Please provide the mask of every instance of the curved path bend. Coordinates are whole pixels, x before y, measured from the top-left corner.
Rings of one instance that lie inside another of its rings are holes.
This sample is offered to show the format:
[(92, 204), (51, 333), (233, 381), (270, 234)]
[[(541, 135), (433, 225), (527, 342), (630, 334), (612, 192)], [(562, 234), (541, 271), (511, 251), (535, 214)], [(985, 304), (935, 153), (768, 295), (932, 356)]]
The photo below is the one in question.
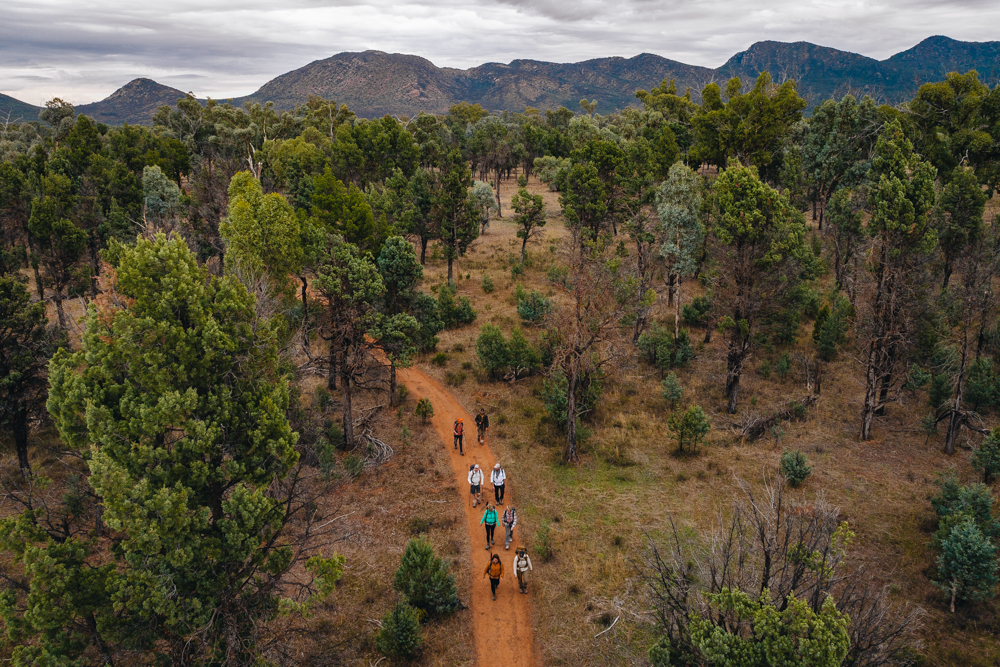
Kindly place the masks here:
[[(448, 391), (437, 381), (416, 368), (398, 369), (398, 378), (416, 398), (429, 398), (435, 413), (431, 422), (449, 456), (459, 492), (459, 502), (463, 502), (472, 555), (472, 584), (469, 607), (473, 617), (474, 639), (476, 650), (476, 664), (480, 667), (535, 667), (537, 663), (534, 650), (529, 599), (535, 582), (531, 581), (528, 595), (520, 595), (512, 570), (515, 547), (521, 545), (519, 538), (521, 523), (515, 529), (515, 539), (509, 551), (503, 549), (504, 528), (498, 524), (493, 552), (485, 550), (485, 529), (479, 524), (485, 507), (481, 504), (473, 510), (469, 500), (468, 485), (469, 466), (477, 462), (483, 470), (486, 482), (496, 460), (488, 445), (479, 445), (476, 441), (474, 420)], [(492, 553), (499, 553), (504, 567), (504, 579), (500, 582), (495, 603), (491, 598), (489, 581), (482, 576)], [(466, 425), (466, 456), (461, 456), (453, 447), (453, 422), (460, 416)], [(513, 499), (509, 487), (504, 502), (509, 505)], [(483, 496), (493, 502), (493, 493), (484, 489)]]

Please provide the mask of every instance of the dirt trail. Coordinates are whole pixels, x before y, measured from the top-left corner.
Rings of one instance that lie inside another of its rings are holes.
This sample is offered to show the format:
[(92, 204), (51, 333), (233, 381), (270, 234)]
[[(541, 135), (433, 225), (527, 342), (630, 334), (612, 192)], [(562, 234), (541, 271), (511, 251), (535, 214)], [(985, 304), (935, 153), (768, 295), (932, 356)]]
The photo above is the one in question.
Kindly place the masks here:
[[(493, 552), (485, 550), (485, 528), (479, 524), (485, 507), (481, 504), (474, 510), (469, 501), (468, 473), (470, 464), (479, 463), (486, 480), (482, 497), (494, 500), (489, 479), (489, 473), (496, 461), (488, 445), (481, 446), (477, 443), (474, 420), (442, 385), (418, 369), (410, 368), (398, 370), (398, 378), (416, 398), (430, 398), (435, 414), (431, 421), (449, 455), (459, 491), (459, 501), (464, 504), (472, 557), (472, 590), (469, 605), (473, 621), (476, 662), (478, 666), (533, 667), (537, 664), (534, 651), (529, 600), (534, 583), (529, 575), (529, 595), (520, 594), (512, 571), (515, 546), (520, 546), (519, 534), (522, 527), (520, 522), (514, 531), (515, 539), (509, 551), (503, 549), (504, 528), (498, 523)], [(499, 553), (504, 567), (504, 576), (497, 591), (497, 601), (491, 599), (489, 580), (482, 576), (492, 553)], [(463, 418), (466, 429), (464, 458), (453, 447), (453, 422), (458, 417)], [(515, 499), (508, 483), (504, 506), (509, 506)], [(505, 507), (498, 507), (500, 515)]]

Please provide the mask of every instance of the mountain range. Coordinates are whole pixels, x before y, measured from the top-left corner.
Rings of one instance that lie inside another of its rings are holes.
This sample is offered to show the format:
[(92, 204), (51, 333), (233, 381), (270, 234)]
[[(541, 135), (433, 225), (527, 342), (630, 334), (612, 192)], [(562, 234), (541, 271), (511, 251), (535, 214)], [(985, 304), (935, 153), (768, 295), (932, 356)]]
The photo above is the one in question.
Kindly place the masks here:
[[(948, 72), (978, 70), (981, 79), (993, 86), (1000, 78), (1000, 41), (968, 43), (937, 35), (883, 61), (857, 54), (804, 42), (761, 41), (734, 55), (718, 69), (688, 65), (649, 53), (630, 58), (611, 57), (566, 64), (517, 59), (508, 64), (488, 63), (468, 69), (442, 68), (419, 56), (371, 51), (336, 54), (274, 78), (251, 95), (231, 100), (235, 104), (272, 101), (278, 109), (289, 109), (315, 95), (345, 104), (360, 117), (412, 116), (420, 112), (443, 113), (456, 102), (478, 103), (492, 111), (520, 111), (529, 106), (543, 110), (563, 105), (576, 111), (580, 98), (598, 99), (598, 111), (606, 113), (636, 104), (635, 90), (655, 86), (665, 79), (675, 79), (680, 90), (690, 87), (696, 97), (705, 84), (715, 81), (721, 84), (734, 76), (750, 82), (762, 71), (768, 71), (776, 81), (795, 79), (810, 108), (822, 100), (848, 92), (870, 94), (880, 102), (897, 103), (911, 98), (923, 82), (941, 80)], [(77, 107), (77, 111), (107, 124), (148, 124), (157, 106), (172, 105), (185, 93), (147, 79), (136, 79), (101, 101)], [(34, 119), (40, 109), (0, 93), (0, 117)]]

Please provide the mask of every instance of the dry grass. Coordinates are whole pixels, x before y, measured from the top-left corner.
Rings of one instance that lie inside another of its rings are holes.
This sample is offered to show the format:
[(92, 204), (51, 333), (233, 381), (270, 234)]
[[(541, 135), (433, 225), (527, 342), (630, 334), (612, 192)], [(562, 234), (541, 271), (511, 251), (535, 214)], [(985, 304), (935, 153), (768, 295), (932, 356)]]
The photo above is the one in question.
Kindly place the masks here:
[[(856, 532), (851, 558), (872, 564), (899, 603), (921, 606), (928, 611), (922, 633), (926, 665), (1000, 665), (1000, 648), (993, 637), (1000, 628), (993, 605), (976, 605), (950, 616), (941, 594), (930, 583), (934, 554), (927, 548), (933, 517), (928, 501), (939, 473), (952, 471), (966, 481), (974, 481), (967, 448), (952, 458), (941, 453), (941, 435), (926, 441), (916, 421), (925, 410), (926, 395), (906, 396), (879, 422), (873, 442), (857, 441), (862, 380), (857, 364), (847, 356), (824, 366), (823, 394), (803, 420), (783, 423), (780, 442), (768, 436), (748, 445), (737, 441), (730, 427), (737, 417), (725, 414), (725, 358), (720, 336), (703, 346), (704, 331), (691, 332), (697, 355), (690, 367), (677, 372), (685, 391), (684, 405), (699, 403), (711, 417), (714, 427), (698, 456), (678, 458), (666, 432), (667, 405), (660, 397), (660, 372), (633, 359), (622, 364), (608, 377), (599, 407), (585, 422), (591, 433), (578, 466), (562, 464), (562, 438), (545, 419), (540, 397), (541, 377), (510, 384), (487, 381), (479, 370), (452, 391), (470, 411), (484, 405), (491, 413), (494, 452), (507, 468), (514, 500), (522, 514), (522, 534), (529, 544), (544, 520), (550, 527), (556, 557), (540, 565), (533, 598), (538, 642), (547, 664), (646, 664), (645, 651), (656, 633), (640, 614), (645, 610), (631, 563), (643, 553), (648, 535), (657, 538), (669, 513), (696, 532), (711, 527), (736, 491), (735, 477), (753, 481), (777, 469), (783, 449), (802, 449), (813, 466), (813, 473), (799, 492), (808, 496), (824, 491)], [(445, 368), (425, 367), (444, 382), (445, 374), (475, 361), (474, 342), (480, 325), (492, 322), (507, 330), (518, 323), (507, 257), (518, 248), (513, 226), (496, 221), (459, 266), (463, 278), (458, 291), (471, 299), (480, 316), (473, 326), (442, 333), (440, 349), (450, 351)], [(771, 411), (806, 393), (804, 373), (795, 363), (786, 379), (764, 378), (755, 370), (766, 357), (773, 363), (782, 352), (813, 354), (810, 323), (805, 323), (796, 346), (769, 354), (758, 350), (744, 377), (740, 410)], [(559, 297), (546, 278), (547, 269), (559, 256), (548, 247), (566, 237), (561, 218), (554, 217), (545, 229), (546, 239), (530, 250), (531, 263), (521, 281), (524, 287)], [(594, 639), (618, 614), (615, 597), (638, 615), (625, 614), (613, 630)], [(544, 194), (549, 213), (558, 212), (557, 195), (532, 181), (531, 191)], [(427, 266), (427, 282), (444, 281), (443, 263)], [(498, 289), (488, 296), (479, 289), (483, 273), (491, 274)], [(672, 317), (661, 302), (656, 318), (672, 327)], [(690, 300), (699, 288), (686, 284), (684, 299)], [(515, 188), (502, 190), (507, 202)], [(997, 198), (990, 211), (1000, 211)]]

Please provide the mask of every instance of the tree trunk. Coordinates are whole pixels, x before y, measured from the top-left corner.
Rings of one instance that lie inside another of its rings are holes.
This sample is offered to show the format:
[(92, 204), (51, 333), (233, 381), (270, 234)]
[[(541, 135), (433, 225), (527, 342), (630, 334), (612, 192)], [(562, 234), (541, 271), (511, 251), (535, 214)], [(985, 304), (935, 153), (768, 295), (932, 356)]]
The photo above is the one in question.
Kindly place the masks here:
[(68, 326), (63, 306), (63, 302), (64, 298), (60, 290), (54, 290), (54, 300), (57, 312), (59, 325), (64, 331), (68, 329)]
[(497, 170), (495, 179), (496, 199), (498, 210), (498, 217), (502, 219), (502, 208), (500, 190), (500, 172)]
[(327, 388), (330, 390), (336, 390), (337, 365), (337, 347), (335, 344), (335, 340), (331, 339), (330, 343), (328, 359), (329, 368)]
[(874, 417), (879, 407), (877, 396), (879, 385), (879, 379), (877, 374), (876, 361), (878, 354), (877, 344), (873, 342), (870, 348), (866, 370), (866, 389), (863, 407), (862, 424), (860, 435), (860, 439), (864, 441), (870, 439)]
[(732, 341), (730, 344), (727, 356), (727, 366), (726, 395), (728, 399), (727, 411), (731, 414), (737, 413), (737, 406), (739, 391), (739, 385), (745, 353), (743, 342)]
[(449, 286), (454, 286), (453, 271), (453, 267), (454, 259), (449, 255), (448, 262), (447, 280)]
[(964, 415), (962, 411), (962, 406), (964, 390), (964, 378), (967, 362), (969, 344), (968, 327), (967, 324), (963, 331), (963, 342), (960, 366), (958, 371), (956, 391), (953, 407), (946, 436), (945, 453), (950, 455), (955, 453), (957, 437), (964, 420)]
[(675, 346), (677, 340), (679, 337), (679, 327), (681, 308), (681, 298), (680, 291), (681, 279), (679, 274), (676, 279), (675, 288), (674, 310), (675, 318), (674, 328), (675, 338)]
[(39, 301), (44, 301), (44, 288), (37, 262), (33, 261), (32, 266), (35, 281), (36, 291), (38, 295)]
[(945, 261), (943, 269), (943, 275), (942, 290), (946, 290), (948, 287), (953, 269), (951, 260), (947, 257), (945, 257)]
[(14, 441), (19, 463), (20, 470), (25, 478), (30, 477), (30, 463), (28, 457), (28, 437), (29, 433), (27, 408), (22, 405), (18, 407), (13, 416), (12, 427)]
[(579, 461), (577, 447), (575, 392), (578, 381), (578, 371), (576, 359), (570, 366), (570, 371), (567, 380), (567, 435), (566, 460), (571, 463)]
[(422, 235), (420, 237), (420, 245), (421, 249), (420, 256), (420, 264), (424, 265), (426, 261), (426, 249), (428, 244), (429, 238)]
[(352, 386), (350, 373), (347, 369), (347, 362), (341, 364), (341, 384), (343, 415), (343, 427), (345, 450), (351, 451), (354, 447), (354, 436), (352, 410)]
[(397, 395), (397, 375), (395, 362), (390, 359), (389, 370), (390, 375), (389, 392), (389, 403), (390, 407), (394, 407), (398, 404)]
[(528, 235), (526, 232), (522, 241), (521, 256), (521, 264), (523, 267), (526, 257), (526, 244), (528, 240)]
[(310, 346), (310, 342), (308, 328), (308, 320), (307, 281), (304, 275), (299, 275), (302, 284), (301, 293), (301, 298), (303, 310), (303, 318), (302, 322), (303, 332), (303, 343), (306, 350), (308, 350)]

